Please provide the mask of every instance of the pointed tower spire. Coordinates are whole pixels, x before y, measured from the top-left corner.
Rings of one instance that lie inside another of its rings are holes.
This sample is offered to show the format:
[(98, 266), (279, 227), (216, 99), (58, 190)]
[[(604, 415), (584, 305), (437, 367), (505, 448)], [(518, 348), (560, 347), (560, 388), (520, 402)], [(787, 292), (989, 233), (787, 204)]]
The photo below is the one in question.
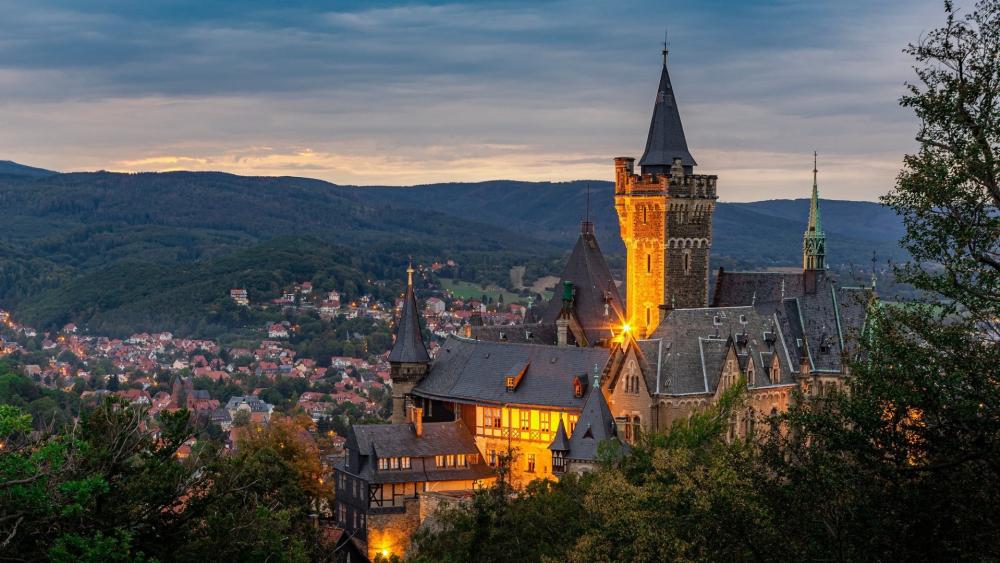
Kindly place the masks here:
[(663, 64), (655, 103), (647, 140), (645, 151), (639, 162), (643, 173), (668, 174), (675, 158), (680, 158), (686, 174), (690, 174), (696, 163), (688, 148), (667, 67), (668, 46), (665, 39), (663, 51)]
[(401, 423), (407, 421), (407, 410), (412, 404), (411, 392), (429, 371), (430, 358), (422, 337), (419, 321), (419, 314), (413, 288), (413, 269), (411, 261), (407, 269), (408, 278), (406, 291), (393, 345), (388, 358), (390, 365), (390, 375), (392, 383), (392, 405), (391, 423)]
[(410, 363), (424, 363), (429, 362), (429, 356), (422, 338), (419, 322), (419, 312), (416, 302), (413, 287), (413, 276), (414, 270), (411, 263), (407, 268), (408, 281), (402, 309), (397, 328), (396, 338), (389, 356), (389, 362)]
[(825, 235), (822, 228), (819, 205), (818, 186), (818, 179), (817, 154), (814, 150), (813, 184), (807, 226), (803, 240), (803, 270), (825, 270)]

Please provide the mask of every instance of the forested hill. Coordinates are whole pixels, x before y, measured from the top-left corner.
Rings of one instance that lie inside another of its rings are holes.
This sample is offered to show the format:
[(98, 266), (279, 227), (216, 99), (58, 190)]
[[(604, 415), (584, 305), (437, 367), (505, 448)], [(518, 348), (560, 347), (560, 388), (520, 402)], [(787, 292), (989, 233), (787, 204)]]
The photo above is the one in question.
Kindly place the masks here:
[[(580, 221), (588, 213), (595, 223), (602, 246), (609, 253), (623, 253), (613, 201), (613, 183), (604, 181), (544, 182), (491, 181), (476, 183), (458, 183), (423, 185), (410, 188), (376, 187), (364, 188), (368, 200), (413, 207), (424, 205), (455, 216), (474, 217), (478, 220), (532, 234), (539, 238), (568, 245), (578, 233)], [(742, 267), (788, 266), (801, 263), (801, 242), (808, 215), (808, 199), (762, 201), (750, 203), (719, 203), (715, 214), (713, 256)], [(874, 251), (880, 259), (898, 259), (904, 256), (897, 243), (904, 233), (903, 224), (893, 211), (877, 203), (856, 201), (821, 200), (821, 208), (824, 226), (828, 234), (830, 264), (869, 264)]]
[[(554, 273), (576, 237), (590, 191), (590, 213), (611, 263), (621, 265), (622, 246), (618, 234), (610, 182), (539, 183), (500, 181), (465, 184), (440, 184), (403, 188), (338, 186), (318, 180), (288, 177), (245, 177), (213, 172), (183, 172), (127, 174), (105, 172), (60, 174), (2, 161), (0, 169), (0, 305), (28, 315), (24, 320), (48, 326), (69, 319), (84, 323), (101, 319), (104, 326), (168, 328), (171, 321), (192, 327), (207, 310), (174, 301), (192, 293), (177, 290), (177, 284), (216, 288), (243, 282), (220, 260), (238, 254), (240, 268), (278, 272), (279, 280), (295, 273), (286, 259), (289, 245), (303, 244), (302, 253), (315, 252), (330, 263), (313, 263), (313, 271), (352, 268), (357, 279), (396, 279), (410, 255), (419, 260), (455, 259), (462, 265), (461, 276), (468, 281), (506, 282), (511, 265), (528, 265), (529, 276)], [(805, 199), (737, 204), (720, 203), (716, 213), (714, 261), (728, 267), (792, 266), (798, 263), (807, 210)], [(829, 236), (830, 264), (867, 264), (874, 250), (881, 258), (899, 258), (900, 222), (891, 212), (875, 203), (823, 201), (823, 217)], [(174, 314), (140, 313), (146, 305), (173, 310)], [(187, 279), (163, 274), (169, 270), (189, 272)], [(136, 281), (129, 286), (111, 282), (117, 276)], [(266, 245), (275, 239), (285, 240), (280, 250)], [(143, 293), (122, 293), (140, 287)], [(118, 298), (130, 294), (130, 303)]]

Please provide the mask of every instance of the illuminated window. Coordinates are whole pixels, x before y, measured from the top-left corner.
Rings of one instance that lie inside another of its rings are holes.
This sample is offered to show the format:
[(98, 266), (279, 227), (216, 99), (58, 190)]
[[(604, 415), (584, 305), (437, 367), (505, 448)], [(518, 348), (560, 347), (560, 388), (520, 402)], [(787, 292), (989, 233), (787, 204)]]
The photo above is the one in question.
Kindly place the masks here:
[(453, 454), (449, 454), (445, 456), (446, 460), (446, 466), (449, 467), (455, 467), (455, 455)]
[(466, 467), (467, 465), (467, 457), (466, 455), (458, 454), (456, 457), (456, 463), (458, 467)]
[(501, 428), (501, 409), (497, 408), (490, 408), (488, 407), (484, 409), (484, 424), (486, 427)]
[(466, 454), (466, 463), (469, 465), (473, 465), (478, 463), (479, 461), (479, 455), (477, 454)]
[(550, 431), (550, 421), (551, 413), (547, 412), (540, 412), (539, 415), (540, 429), (546, 432)]
[(403, 456), (400, 460), (400, 464), (403, 470), (404, 469), (410, 469), (411, 467), (411, 462), (410, 457), (406, 456)]
[(391, 469), (399, 469), (400, 463), (400, 459), (397, 457), (394, 457), (390, 458), (390, 465)]
[(531, 414), (529, 410), (519, 410), (520, 428), (522, 430), (530, 430), (530, 422)]
[(388, 469), (388, 458), (379, 458), (378, 461), (378, 467), (381, 471), (382, 470)]
[(441, 468), (445, 466), (445, 459), (443, 455), (439, 455), (435, 456), (435, 463), (436, 467)]
[(578, 419), (578, 415), (569, 415), (568, 418), (570, 434), (572, 434), (575, 429)]

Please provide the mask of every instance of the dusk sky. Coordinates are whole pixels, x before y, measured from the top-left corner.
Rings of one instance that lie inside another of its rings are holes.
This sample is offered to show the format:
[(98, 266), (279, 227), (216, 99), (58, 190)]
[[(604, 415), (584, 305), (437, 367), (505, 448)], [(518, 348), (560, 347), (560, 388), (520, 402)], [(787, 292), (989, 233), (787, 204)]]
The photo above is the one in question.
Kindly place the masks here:
[(669, 28), (671, 73), (689, 144), (702, 173), (718, 174), (720, 199), (733, 202), (809, 195), (813, 149), (819, 151), (821, 194), (831, 199), (874, 199), (891, 188), (903, 154), (914, 148), (915, 119), (896, 103), (913, 71), (904, 47), (944, 21), (941, 0), (805, 2), (527, 2), (421, 3), (105, 0), (3, 0), (0, 21), (0, 159), (58, 170), (219, 170), (249, 175), (297, 175), (339, 183), (393, 185), (495, 179), (544, 180), (611, 179), (613, 156), (641, 156), (658, 78), (664, 28)]

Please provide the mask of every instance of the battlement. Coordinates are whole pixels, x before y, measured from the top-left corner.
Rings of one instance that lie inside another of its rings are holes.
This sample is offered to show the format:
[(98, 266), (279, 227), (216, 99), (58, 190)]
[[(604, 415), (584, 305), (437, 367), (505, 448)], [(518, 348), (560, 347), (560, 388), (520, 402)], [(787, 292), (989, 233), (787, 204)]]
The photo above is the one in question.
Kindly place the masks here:
[(668, 195), (672, 197), (685, 198), (717, 199), (716, 187), (717, 175), (687, 174), (680, 160), (676, 159), (669, 173), (646, 173), (641, 175), (635, 174), (634, 167), (635, 159), (630, 157), (615, 157), (615, 183), (617, 196)]

